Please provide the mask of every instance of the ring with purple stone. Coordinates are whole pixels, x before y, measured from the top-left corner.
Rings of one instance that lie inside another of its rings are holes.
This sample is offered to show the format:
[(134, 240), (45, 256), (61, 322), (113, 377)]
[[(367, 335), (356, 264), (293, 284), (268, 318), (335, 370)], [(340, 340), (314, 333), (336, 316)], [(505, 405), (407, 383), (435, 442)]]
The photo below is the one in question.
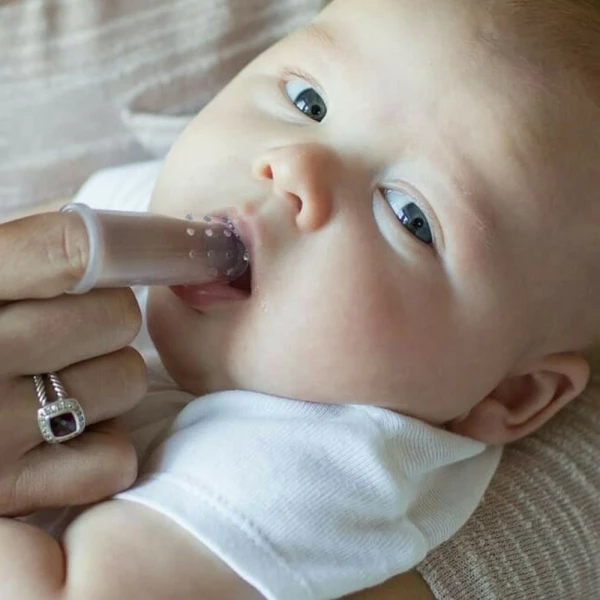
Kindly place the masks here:
[(37, 413), (37, 420), (41, 435), (45, 441), (51, 444), (63, 443), (80, 435), (85, 430), (85, 416), (82, 408), (78, 401), (68, 396), (62, 383), (55, 373), (49, 373), (45, 375), (56, 399), (49, 403), (46, 388), (46, 382), (43, 375), (33, 375), (37, 398), (41, 406)]

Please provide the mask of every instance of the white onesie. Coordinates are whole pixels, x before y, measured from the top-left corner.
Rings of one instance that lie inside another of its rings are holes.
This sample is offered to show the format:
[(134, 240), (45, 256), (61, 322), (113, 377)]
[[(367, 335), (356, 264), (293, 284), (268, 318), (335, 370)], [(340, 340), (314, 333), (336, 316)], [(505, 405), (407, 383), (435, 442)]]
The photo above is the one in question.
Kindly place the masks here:
[[(163, 371), (155, 372), (149, 400), (131, 418), (142, 463), (138, 483), (116, 497), (145, 504), (179, 523), (270, 600), (328, 600), (377, 584), (416, 565), (433, 548), (454, 534), (466, 521), (477, 506), (499, 462), (500, 450), (381, 408), (361, 405), (326, 405), (302, 402), (243, 391), (228, 391), (193, 399), (173, 389)], [(155, 162), (104, 171), (92, 178), (75, 199), (97, 208), (145, 211), (160, 163)], [(140, 337), (141, 349), (155, 361), (156, 355), (144, 331)], [(174, 421), (169, 420), (174, 411), (180, 411)]]

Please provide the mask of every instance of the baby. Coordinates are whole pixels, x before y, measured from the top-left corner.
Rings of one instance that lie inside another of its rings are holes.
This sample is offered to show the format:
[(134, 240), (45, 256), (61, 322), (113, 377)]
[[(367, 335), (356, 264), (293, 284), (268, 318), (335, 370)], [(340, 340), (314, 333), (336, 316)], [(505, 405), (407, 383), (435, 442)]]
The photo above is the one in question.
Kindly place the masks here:
[[(181, 389), (196, 396), (158, 438), (138, 443), (143, 458), (140, 479), (132, 489), (74, 519), (59, 542), (15, 522), (0, 535), (0, 576), (23, 593), (19, 598), (267, 598), (271, 600), (330, 599), (368, 587), (415, 566), (426, 553), (456, 532), (475, 509), (498, 463), (501, 446), (533, 432), (584, 389), (589, 371), (581, 352), (600, 337), (597, 227), (600, 222), (600, 47), (598, 3), (569, 0), (334, 0), (311, 25), (284, 39), (247, 67), (191, 124), (171, 149), (155, 185), (149, 210), (178, 217), (227, 211), (250, 250), (251, 274), (230, 286), (151, 289), (147, 302), (147, 327), (164, 366)], [(128, 208), (116, 196), (101, 208)], [(88, 187), (79, 200), (103, 194)], [(16, 561), (10, 553), (17, 543), (22, 545)]]

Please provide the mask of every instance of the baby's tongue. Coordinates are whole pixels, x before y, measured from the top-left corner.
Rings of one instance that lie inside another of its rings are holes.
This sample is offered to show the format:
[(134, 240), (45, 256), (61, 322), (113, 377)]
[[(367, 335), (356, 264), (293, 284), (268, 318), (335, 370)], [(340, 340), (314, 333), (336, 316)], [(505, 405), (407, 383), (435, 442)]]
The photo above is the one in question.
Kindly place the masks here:
[(249, 265), (242, 275), (228, 284), (229, 286), (234, 288), (245, 292), (249, 295), (251, 293), (252, 273), (251, 269), (251, 265)]
[(238, 301), (248, 298), (249, 294), (239, 289), (234, 288), (227, 283), (219, 282), (214, 282), (197, 285), (173, 286), (170, 289), (187, 304), (195, 308), (204, 308), (219, 303)]

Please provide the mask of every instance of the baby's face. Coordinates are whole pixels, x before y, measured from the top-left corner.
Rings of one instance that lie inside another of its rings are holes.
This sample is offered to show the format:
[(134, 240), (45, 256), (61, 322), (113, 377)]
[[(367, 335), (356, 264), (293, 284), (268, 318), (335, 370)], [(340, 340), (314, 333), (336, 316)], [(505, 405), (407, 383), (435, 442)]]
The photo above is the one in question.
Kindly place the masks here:
[[(543, 134), (554, 115), (535, 90), (543, 74), (531, 75), (490, 52), (478, 41), (477, 2), (424, 2), (412, 0), (335, 0), (311, 26), (280, 42), (244, 70), (192, 123), (172, 148), (155, 191), (151, 210), (180, 217), (190, 212), (196, 217), (231, 206), (237, 215), (252, 249), (252, 294), (243, 301), (211, 303), (193, 309), (169, 289), (153, 289), (149, 305), (149, 328), (168, 369), (185, 388), (195, 393), (238, 387), (312, 402), (377, 404), (439, 424), (459, 416), (488, 394), (535, 347), (538, 319), (537, 298), (558, 265), (548, 239), (575, 225), (561, 212), (563, 155), (569, 154), (575, 123), (559, 124), (548, 139)], [(587, 182), (574, 173), (568, 191)], [(573, 106), (572, 116), (585, 111)]]

